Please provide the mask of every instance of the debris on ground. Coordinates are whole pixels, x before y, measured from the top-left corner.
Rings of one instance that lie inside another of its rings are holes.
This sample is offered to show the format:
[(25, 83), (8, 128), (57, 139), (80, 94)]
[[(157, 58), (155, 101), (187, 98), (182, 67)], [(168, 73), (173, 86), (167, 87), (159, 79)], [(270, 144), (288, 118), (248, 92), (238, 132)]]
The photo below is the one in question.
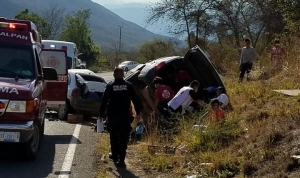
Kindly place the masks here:
[(300, 94), (300, 89), (295, 89), (293, 90), (273, 90), (273, 91), (284, 94), (284, 95), (293, 96), (299, 96)]

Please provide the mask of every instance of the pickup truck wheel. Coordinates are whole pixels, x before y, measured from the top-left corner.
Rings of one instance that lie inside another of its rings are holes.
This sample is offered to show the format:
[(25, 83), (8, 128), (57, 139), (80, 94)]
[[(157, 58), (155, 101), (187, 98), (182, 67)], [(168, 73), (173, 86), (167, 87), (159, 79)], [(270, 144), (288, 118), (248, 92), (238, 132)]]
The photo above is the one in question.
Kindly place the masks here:
[(30, 138), (28, 142), (24, 143), (25, 159), (30, 160), (35, 160), (38, 154), (40, 147), (40, 132), (41, 130), (39, 125), (35, 123), (34, 125), (34, 129), (32, 137)]
[(61, 120), (67, 120), (67, 118), (70, 108), (70, 104), (67, 100), (65, 105), (59, 105), (59, 108), (57, 114), (58, 114), (58, 118)]

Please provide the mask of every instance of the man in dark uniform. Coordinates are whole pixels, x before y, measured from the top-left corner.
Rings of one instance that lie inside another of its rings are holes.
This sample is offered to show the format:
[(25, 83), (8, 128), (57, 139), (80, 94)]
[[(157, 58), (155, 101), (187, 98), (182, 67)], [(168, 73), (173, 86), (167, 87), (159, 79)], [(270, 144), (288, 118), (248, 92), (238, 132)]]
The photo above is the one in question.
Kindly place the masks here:
[(110, 135), (111, 153), (110, 157), (114, 162), (118, 162), (118, 166), (122, 167), (126, 167), (125, 160), (127, 146), (131, 130), (131, 123), (130, 106), (132, 101), (134, 105), (136, 113), (136, 119), (139, 120), (140, 116), (140, 106), (138, 102), (138, 97), (133, 85), (123, 79), (124, 77), (124, 72), (122, 68), (115, 68), (114, 72), (114, 76), (115, 80), (107, 84), (101, 103), (100, 110), (100, 119), (103, 119), (105, 111), (107, 107), (108, 127)]

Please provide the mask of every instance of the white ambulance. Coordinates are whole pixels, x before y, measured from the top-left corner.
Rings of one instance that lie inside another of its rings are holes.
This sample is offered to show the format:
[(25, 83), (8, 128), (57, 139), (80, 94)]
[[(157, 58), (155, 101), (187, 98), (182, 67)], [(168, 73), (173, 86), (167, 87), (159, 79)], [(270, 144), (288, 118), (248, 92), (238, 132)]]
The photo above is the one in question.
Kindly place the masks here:
[(77, 58), (78, 54), (78, 50), (76, 44), (72, 42), (61, 41), (51, 40), (42, 40), (42, 48), (45, 49), (51, 49), (62, 50), (66, 50), (67, 52), (67, 61), (68, 69), (76, 69), (78, 65)]

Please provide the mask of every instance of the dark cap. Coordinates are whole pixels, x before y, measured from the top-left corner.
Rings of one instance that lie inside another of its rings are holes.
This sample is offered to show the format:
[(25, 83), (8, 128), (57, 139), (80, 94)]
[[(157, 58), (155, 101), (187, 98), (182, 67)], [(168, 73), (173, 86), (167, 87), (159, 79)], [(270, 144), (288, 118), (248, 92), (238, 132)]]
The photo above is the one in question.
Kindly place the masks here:
[(162, 78), (157, 76), (157, 77), (154, 78), (153, 83), (156, 84), (162, 84), (163, 83), (163, 79)]
[(197, 87), (201, 84), (196, 80), (194, 80), (190, 83), (190, 87), (193, 87), (191, 88), (196, 87)]
[(218, 90), (222, 92), (223, 93), (225, 93), (225, 88), (221, 86), (217, 88), (219, 89)]
[(220, 103), (218, 99), (216, 98), (212, 98), (214, 99), (211, 99), (210, 103), (211, 105), (218, 104)]

